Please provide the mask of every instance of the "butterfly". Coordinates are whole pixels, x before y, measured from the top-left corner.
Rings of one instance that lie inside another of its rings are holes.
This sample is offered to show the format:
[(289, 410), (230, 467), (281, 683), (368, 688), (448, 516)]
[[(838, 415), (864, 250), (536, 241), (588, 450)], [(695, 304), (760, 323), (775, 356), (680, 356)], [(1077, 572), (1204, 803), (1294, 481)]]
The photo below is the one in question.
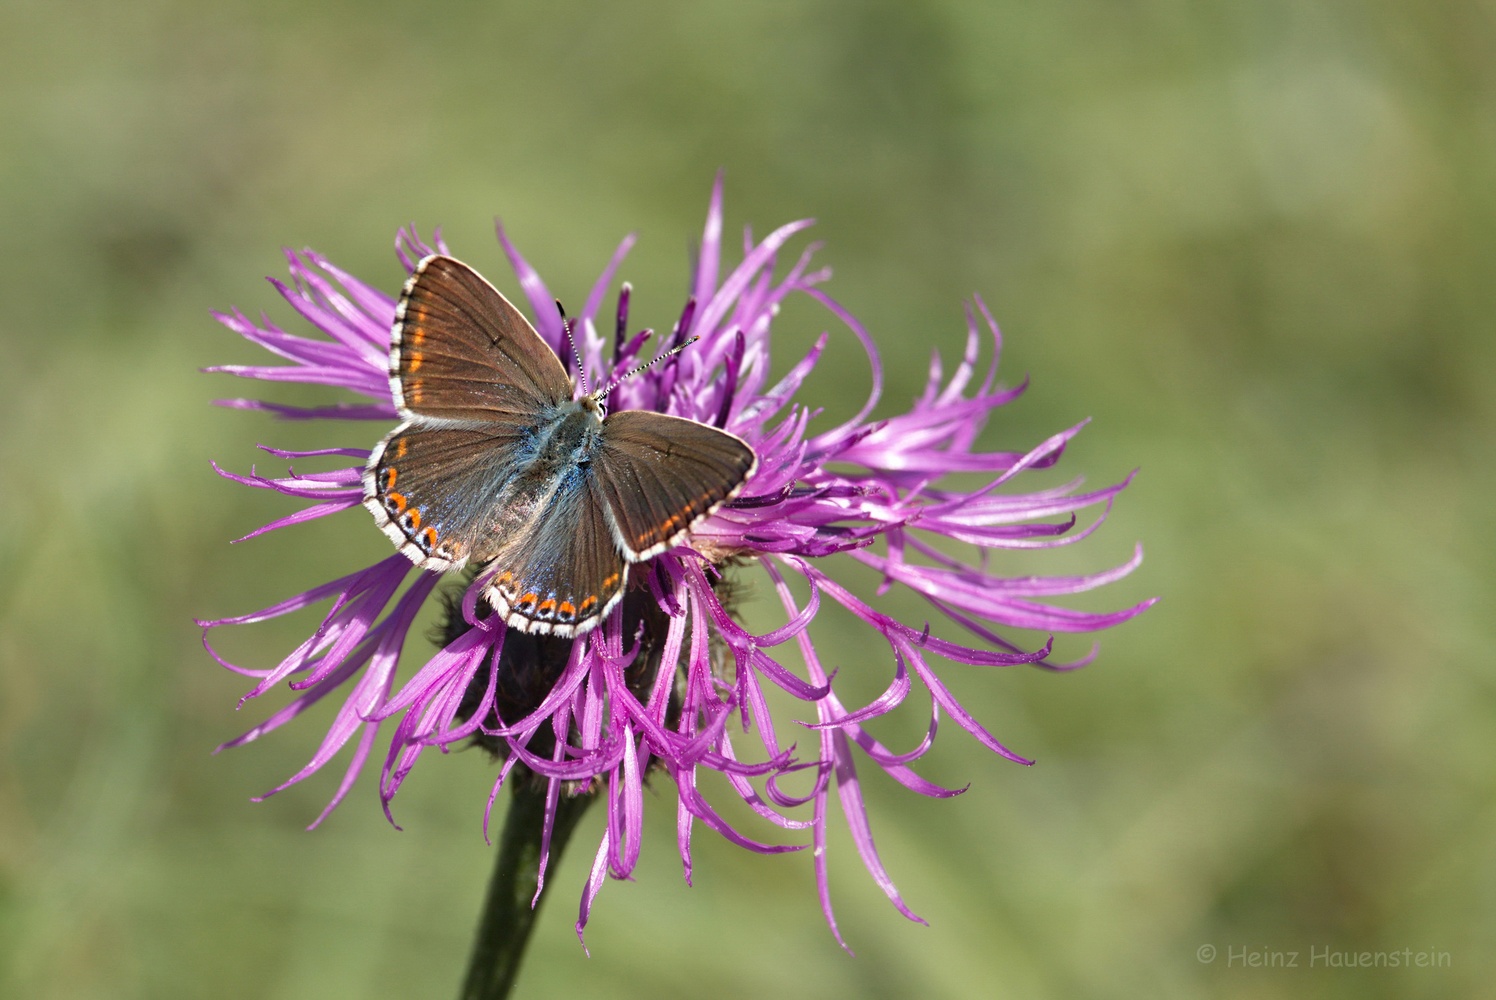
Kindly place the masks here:
[(389, 357), (390, 387), (401, 422), (373, 448), (362, 476), (364, 505), (399, 550), (421, 569), (445, 572), (473, 563), (492, 575), (483, 595), (508, 626), (530, 633), (573, 638), (595, 628), (623, 597), (630, 567), (675, 546), (693, 527), (738, 493), (757, 466), (752, 447), (728, 432), (680, 417), (640, 410), (603, 411), (604, 390), (579, 397), (562, 361), (513, 304), (475, 270), (450, 256), (432, 255), (421, 260), (403, 289), (395, 314)]

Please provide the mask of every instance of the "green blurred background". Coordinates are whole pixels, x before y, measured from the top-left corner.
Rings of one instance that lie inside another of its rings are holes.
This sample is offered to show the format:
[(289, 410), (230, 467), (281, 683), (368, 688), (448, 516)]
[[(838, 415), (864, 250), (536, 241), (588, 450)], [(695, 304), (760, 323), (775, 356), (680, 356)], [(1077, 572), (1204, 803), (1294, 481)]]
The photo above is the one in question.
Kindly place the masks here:
[[(1097, 537), (1014, 571), (1102, 569), (1145, 543), (1147, 563), (1126, 583), (1071, 603), (1099, 610), (1162, 594), (1158, 608), (1104, 637), (1100, 662), (1076, 675), (946, 669), (964, 703), (1036, 768), (1002, 763), (948, 724), (922, 773), (972, 789), (952, 802), (923, 801), (865, 768), (876, 833), (891, 874), (930, 928), (908, 924), (884, 902), (837, 824), (830, 868), (849, 959), (821, 924), (808, 855), (753, 857), (700, 830), (694, 889), (680, 883), (671, 784), (655, 788), (638, 881), (605, 886), (582, 954), (570, 926), (602, 816), (592, 815), (558, 873), (520, 986), (522, 996), (1452, 997), (1484, 993), (1495, 935), (1492, 428), (1496, 128), (1496, 26), (1489, 3), (1294, 2), (468, 4), (6, 2), (0, 35), (1, 475), (13, 529), (0, 542), (0, 995), (8, 997), (447, 997), (455, 992), (491, 858), (478, 826), (492, 767), (478, 752), (424, 759), (395, 804), (404, 833), (387, 826), (367, 779), (321, 830), (303, 832), (337, 784), (334, 770), (260, 806), (247, 801), (302, 766), (321, 736), (325, 713), (225, 756), (208, 752), (273, 707), (232, 708), (247, 685), (206, 657), (190, 618), (249, 611), (386, 554), (388, 542), (353, 514), (230, 549), (229, 540), (293, 507), (213, 477), (209, 459), (246, 471), (260, 442), (289, 447), (372, 444), (371, 425), (304, 428), (209, 405), (238, 393), (306, 403), (332, 394), (248, 384), (196, 368), (261, 358), (207, 315), (231, 305), (294, 322), (261, 276), (285, 274), (278, 247), (310, 245), (387, 290), (402, 280), (389, 244), (399, 224), (442, 225), (454, 250), (514, 289), (490, 228), (498, 214), (558, 295), (577, 305), (619, 237), (637, 229), (635, 324), (665, 327), (677, 312), (712, 176), (726, 169), (728, 233), (815, 215), (834, 294), (873, 329), (889, 362), (884, 414), (908, 404), (932, 345), (959, 352), (962, 298), (979, 290), (1005, 327), (1005, 377), (1035, 384), (987, 433), (987, 445), (1019, 448), (1092, 415), (1060, 469), (1098, 485), (1143, 470)], [(880, 689), (889, 667), (872, 642), (829, 617), (820, 636), (853, 693)], [(1310, 950), (1448, 952), (1444, 969), (1309, 969)], [(842, 337), (814, 391), (836, 415), (861, 398), (867, 368)], [(272, 663), (311, 627), (305, 618), (224, 637), (241, 661)], [(779, 332), (781, 367), (829, 323), (811, 310), (788, 311)], [(1242, 951), (1299, 953), (1298, 969), (1243, 968)], [(920, 727), (919, 698), (882, 733), (903, 747)], [(889, 606), (917, 622), (922, 606), (890, 596)]]

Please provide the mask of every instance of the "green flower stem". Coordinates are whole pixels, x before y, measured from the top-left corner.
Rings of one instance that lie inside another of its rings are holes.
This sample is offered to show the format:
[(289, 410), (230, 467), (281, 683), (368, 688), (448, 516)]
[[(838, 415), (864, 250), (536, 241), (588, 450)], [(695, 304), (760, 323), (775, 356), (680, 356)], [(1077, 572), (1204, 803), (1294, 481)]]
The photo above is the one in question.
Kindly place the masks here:
[[(482, 918), (460, 996), (461, 1000), (499, 1000), (508, 996), (516, 980), (544, 895), (533, 909), (530, 902), (535, 895), (544, 825), (546, 794), (543, 786), (535, 787), (533, 782), (516, 782), (502, 832), (497, 861), (486, 896)], [(548, 872), (554, 874), (573, 831), (596, 795), (563, 796), (559, 800), (551, 838)]]

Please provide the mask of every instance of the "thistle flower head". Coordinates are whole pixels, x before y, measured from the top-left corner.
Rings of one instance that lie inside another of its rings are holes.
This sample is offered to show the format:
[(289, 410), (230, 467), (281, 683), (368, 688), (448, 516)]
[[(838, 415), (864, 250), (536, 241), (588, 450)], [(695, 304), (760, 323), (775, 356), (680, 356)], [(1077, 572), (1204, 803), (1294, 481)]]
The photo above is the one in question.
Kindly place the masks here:
[[(947, 377), (937, 353), (923, 391), (905, 413), (874, 420), (883, 374), (872, 337), (823, 287), (829, 272), (813, 267), (814, 246), (783, 262), (784, 249), (809, 223), (793, 222), (756, 241), (745, 235), (742, 260), (725, 264), (720, 180), (713, 192), (688, 297), (662, 345), (630, 329), (630, 286), (622, 284), (607, 315), (603, 309), (633, 237), (623, 240), (573, 319), (563, 319), (542, 279), (500, 230), (536, 330), (574, 376), (608, 388), (608, 410), (651, 410), (722, 428), (751, 446), (757, 465), (737, 493), (674, 546), (633, 567), (628, 595), (594, 630), (573, 640), (520, 634), (488, 607), (481, 571), (453, 599), (441, 649), (428, 657), (406, 648), (412, 621), (443, 579), (399, 553), (251, 614), (203, 622), (204, 631), (261, 621), (331, 602), (314, 631), (276, 666), (255, 669), (218, 661), (256, 681), (246, 700), (288, 682), (293, 700), (226, 746), (251, 742), (336, 692), (342, 704), (311, 761), (274, 792), (315, 774), (352, 743), (341, 782), (319, 820), (344, 798), (373, 752), (380, 751), (379, 792), (387, 813), (400, 786), (425, 751), (477, 739), (503, 756), (489, 801), (520, 774), (545, 784), (551, 814), (562, 795), (595, 794), (606, 800), (607, 822), (581, 899), (579, 936), (605, 877), (628, 878), (640, 857), (646, 776), (662, 772), (677, 789), (677, 846), (689, 883), (693, 832), (702, 823), (737, 845), (766, 854), (812, 847), (822, 912), (837, 937), (828, 884), (826, 841), (833, 801), (844, 814), (865, 867), (899, 911), (914, 920), (878, 857), (856, 775), (864, 760), (916, 793), (939, 798), (960, 793), (921, 778), (912, 767), (933, 743), (942, 713), (988, 750), (1025, 764), (961, 706), (941, 678), (943, 663), (1073, 669), (1051, 658), (1051, 642), (1027, 650), (998, 633), (1005, 627), (1053, 633), (1103, 630), (1131, 618), (1153, 602), (1098, 615), (1055, 606), (1047, 598), (1092, 589), (1130, 573), (1142, 557), (1091, 576), (1003, 576), (988, 566), (990, 550), (1057, 548), (1090, 535), (1127, 481), (1087, 492), (1078, 483), (1022, 492), (1020, 476), (1055, 464), (1080, 426), (1061, 431), (1024, 452), (976, 451), (976, 438), (990, 414), (1025, 391), (997, 382), (998, 327), (980, 298), (967, 308), (964, 352)], [(218, 317), (227, 327), (284, 359), (281, 364), (213, 369), (260, 380), (313, 383), (346, 390), (356, 399), (308, 409), (239, 398), (225, 404), (301, 420), (361, 418), (375, 426), (366, 440), (312, 452), (267, 451), (283, 459), (346, 458), (344, 468), (274, 477), (218, 471), (230, 480), (304, 501), (305, 506), (245, 537), (341, 513), (362, 518), (369, 445), (398, 418), (387, 370), (397, 300), (306, 250), (287, 254), (293, 282), (275, 288), (320, 336), (305, 336), (235, 311)], [(826, 601), (845, 608), (886, 644), (887, 688), (866, 705), (845, 705), (811, 626)], [(799, 394), (832, 335), (854, 337), (872, 364), (871, 388), (859, 411), (834, 427), (811, 430), (817, 406)], [(800, 295), (823, 307), (832, 327), (777, 379), (771, 379), (771, 332), (783, 301)], [(928, 697), (928, 728), (916, 747), (894, 751), (869, 734), (868, 723), (901, 707), (918, 686)], [(755, 634), (738, 621), (727, 595), (732, 575), (753, 573), (783, 607), (778, 627)], [(957, 642), (879, 611), (878, 596), (893, 586), (917, 592), (965, 638)], [(761, 839), (730, 824), (705, 793), (735, 795), (779, 834)], [(406, 229), (395, 240), (406, 270), (446, 245)], [(838, 573), (857, 562), (881, 576), (877, 595), (859, 595)], [(769, 708), (775, 690), (804, 705), (792, 721)], [(692, 339), (691, 347), (623, 379), (654, 355)], [(971, 490), (951, 482), (959, 473), (980, 473), (985, 482)], [(1076, 515), (1090, 507), (1100, 514), (1080, 531)]]

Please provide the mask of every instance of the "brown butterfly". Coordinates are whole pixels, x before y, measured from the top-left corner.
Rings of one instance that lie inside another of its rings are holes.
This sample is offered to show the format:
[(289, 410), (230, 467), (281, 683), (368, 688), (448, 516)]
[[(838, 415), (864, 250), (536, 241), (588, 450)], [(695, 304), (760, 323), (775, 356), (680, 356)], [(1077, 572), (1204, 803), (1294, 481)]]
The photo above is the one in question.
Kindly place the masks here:
[(666, 551), (740, 489), (756, 468), (755, 454), (743, 440), (714, 427), (653, 411), (625, 410), (604, 415), (600, 392), (578, 398), (561, 360), (517, 309), (474, 269), (446, 255), (423, 258), (402, 291), (392, 335), (389, 384), (402, 422), (373, 449), (363, 475), (364, 504), (402, 553), (423, 569), (448, 572), (472, 562), (495, 571), (484, 595), (509, 625), (526, 632), (572, 637), (594, 628), (624, 594), (629, 566)]

